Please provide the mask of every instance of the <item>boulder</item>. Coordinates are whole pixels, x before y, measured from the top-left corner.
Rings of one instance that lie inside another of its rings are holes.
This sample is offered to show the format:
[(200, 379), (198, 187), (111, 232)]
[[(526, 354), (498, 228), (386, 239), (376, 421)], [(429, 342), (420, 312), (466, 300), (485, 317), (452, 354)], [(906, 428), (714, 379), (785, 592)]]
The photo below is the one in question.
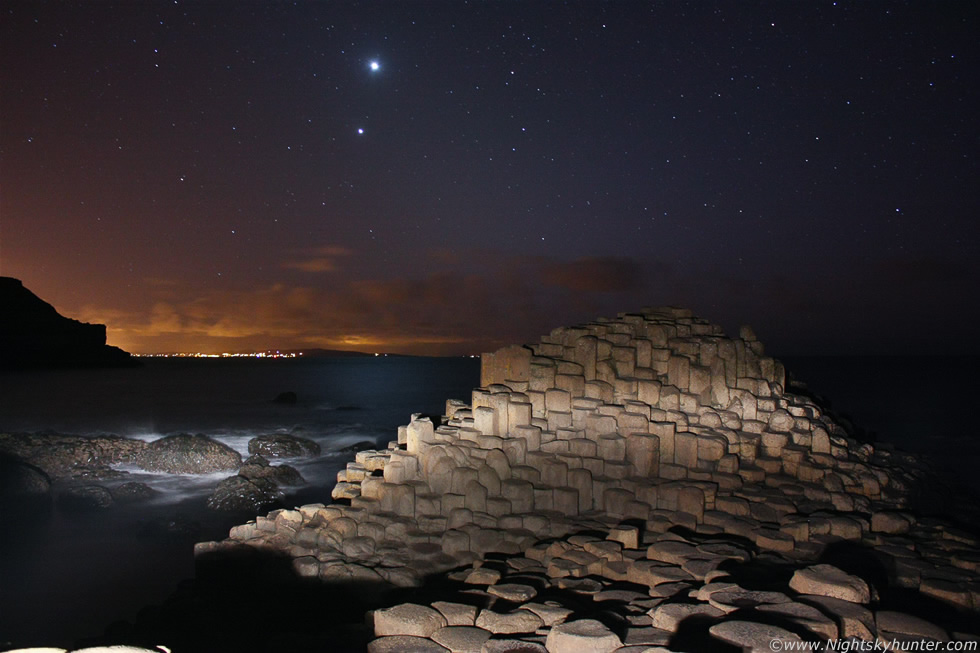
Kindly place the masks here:
[(320, 446), (314, 441), (304, 438), (283, 434), (269, 434), (256, 437), (249, 441), (248, 450), (250, 454), (258, 454), (268, 458), (291, 457), (310, 457), (319, 455), (321, 451)]
[(263, 456), (255, 454), (249, 457), (239, 470), (239, 475), (251, 480), (260, 479), (267, 479), (279, 485), (296, 486), (304, 484), (305, 480), (295, 468), (287, 465), (271, 465)]
[(237, 470), (242, 464), (241, 456), (233, 449), (204, 435), (176, 434), (149, 443), (136, 460), (138, 467), (147, 471), (181, 474), (204, 474), (229, 470)]
[(113, 436), (88, 437), (51, 433), (29, 433), (8, 434), (0, 433), (0, 451), (40, 469), (53, 480), (66, 480), (82, 477), (92, 478), (100, 473), (102, 478), (112, 474), (107, 466), (118, 463), (134, 462), (148, 444), (143, 441)]
[(51, 479), (42, 469), (9, 455), (0, 454), (0, 502), (46, 498), (50, 496), (51, 486)]
[(100, 510), (108, 508), (114, 503), (113, 498), (109, 490), (104, 487), (95, 485), (68, 487), (62, 491), (58, 498), (60, 507), (70, 510)]
[(111, 489), (110, 490), (112, 497), (115, 501), (122, 503), (128, 502), (145, 501), (159, 494), (158, 491), (141, 482), (128, 482)]
[(236, 475), (221, 481), (207, 500), (206, 504), (209, 509), (224, 511), (241, 511), (256, 512), (274, 505), (281, 500), (283, 495), (275, 483), (267, 479), (259, 478), (252, 480)]

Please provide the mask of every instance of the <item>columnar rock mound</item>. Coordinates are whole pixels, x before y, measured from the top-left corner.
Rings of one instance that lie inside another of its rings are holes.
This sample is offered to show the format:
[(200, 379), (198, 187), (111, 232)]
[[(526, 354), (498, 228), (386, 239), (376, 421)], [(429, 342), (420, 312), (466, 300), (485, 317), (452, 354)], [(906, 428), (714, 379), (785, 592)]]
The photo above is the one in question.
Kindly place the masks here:
[(137, 364), (128, 352), (106, 344), (106, 325), (90, 324), (63, 317), (50, 305), (25, 288), (20, 280), (8, 277), (0, 277), (0, 369), (15, 369), (41, 367), (98, 367), (131, 366)]
[[(595, 577), (649, 586), (651, 596), (667, 597), (668, 588), (695, 588), (718, 576), (716, 566), (730, 557), (746, 562), (760, 552), (801, 566), (815, 562), (829, 545), (875, 546), (892, 583), (966, 610), (978, 608), (977, 539), (941, 522), (916, 520), (910, 510), (918, 473), (914, 459), (847, 438), (845, 430), (809, 399), (786, 392), (784, 366), (766, 354), (750, 329), (743, 327), (737, 338), (725, 337), (719, 327), (680, 309), (661, 308), (556, 330), (534, 345), (508, 347), (482, 357), (481, 386), (473, 391), (470, 403), (450, 399), (440, 423), (416, 414), (385, 451), (361, 451), (340, 475), (332, 497), (343, 502), (275, 512), (232, 530), (229, 541), (197, 545), (200, 553), (243, 546), (289, 550), (299, 575), (331, 580), (358, 578), (410, 586), (429, 573), (477, 561), (490, 552), (533, 558), (550, 579)], [(837, 602), (846, 595), (818, 589), (839, 582), (856, 591), (847, 576), (815, 568), (792, 583)], [(705, 605), (722, 615), (749, 600), (757, 604), (786, 602), (733, 585), (731, 595)], [(593, 637), (589, 624), (549, 635), (549, 641)], [(716, 636), (726, 642), (746, 635), (743, 627), (720, 627)], [(790, 618), (824, 624), (805, 607), (794, 607)], [(604, 541), (581, 540), (583, 531), (607, 533)], [(677, 623), (684, 615), (666, 612), (662, 623)], [(566, 545), (548, 545), (548, 538), (566, 538)], [(669, 532), (679, 527), (691, 536), (686, 539)]]

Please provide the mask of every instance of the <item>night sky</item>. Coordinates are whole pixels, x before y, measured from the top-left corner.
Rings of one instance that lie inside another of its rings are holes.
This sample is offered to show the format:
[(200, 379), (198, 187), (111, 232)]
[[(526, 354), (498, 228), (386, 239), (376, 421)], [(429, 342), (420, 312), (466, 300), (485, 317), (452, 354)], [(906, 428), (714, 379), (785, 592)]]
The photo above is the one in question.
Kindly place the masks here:
[(749, 322), (774, 354), (867, 353), (978, 353), (980, 250), (978, 246), (978, 4), (974, 2), (663, 2), (657, 3), (259, 2), (7, 2), (0, 6), (0, 274), (15, 277), (65, 315), (108, 325), (109, 342), (134, 352), (241, 350), (320, 347), (432, 354), (470, 354), (537, 338), (552, 328), (650, 305), (683, 305), (731, 330)]

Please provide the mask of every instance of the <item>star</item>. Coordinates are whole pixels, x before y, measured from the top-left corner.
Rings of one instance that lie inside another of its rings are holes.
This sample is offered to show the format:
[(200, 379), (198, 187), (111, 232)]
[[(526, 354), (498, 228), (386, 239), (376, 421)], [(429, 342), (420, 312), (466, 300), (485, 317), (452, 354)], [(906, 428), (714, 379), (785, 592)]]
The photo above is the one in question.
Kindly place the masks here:
[(364, 134), (364, 129), (362, 128), (358, 128), (357, 131), (358, 134)]
[(376, 72), (380, 70), (380, 65), (378, 61), (374, 60), (373, 60), (369, 62), (369, 67), (372, 72)]

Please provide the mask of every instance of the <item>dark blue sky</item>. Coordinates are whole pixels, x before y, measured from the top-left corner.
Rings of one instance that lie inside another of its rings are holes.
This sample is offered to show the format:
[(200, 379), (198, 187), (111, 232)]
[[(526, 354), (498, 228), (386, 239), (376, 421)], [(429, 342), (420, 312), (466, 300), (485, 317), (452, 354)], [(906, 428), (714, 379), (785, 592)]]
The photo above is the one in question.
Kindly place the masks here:
[(975, 3), (822, 2), (618, 3), (304, 2), (33, 3), (5, 2), (0, 22), (0, 274), (17, 277), (68, 316), (109, 324), (109, 341), (136, 352), (318, 346), (426, 353), (474, 353), (514, 341), (529, 341), (559, 325), (664, 302), (682, 305), (729, 328), (751, 322), (774, 353), (899, 353), (921, 349), (976, 353), (978, 259), (977, 11)]

